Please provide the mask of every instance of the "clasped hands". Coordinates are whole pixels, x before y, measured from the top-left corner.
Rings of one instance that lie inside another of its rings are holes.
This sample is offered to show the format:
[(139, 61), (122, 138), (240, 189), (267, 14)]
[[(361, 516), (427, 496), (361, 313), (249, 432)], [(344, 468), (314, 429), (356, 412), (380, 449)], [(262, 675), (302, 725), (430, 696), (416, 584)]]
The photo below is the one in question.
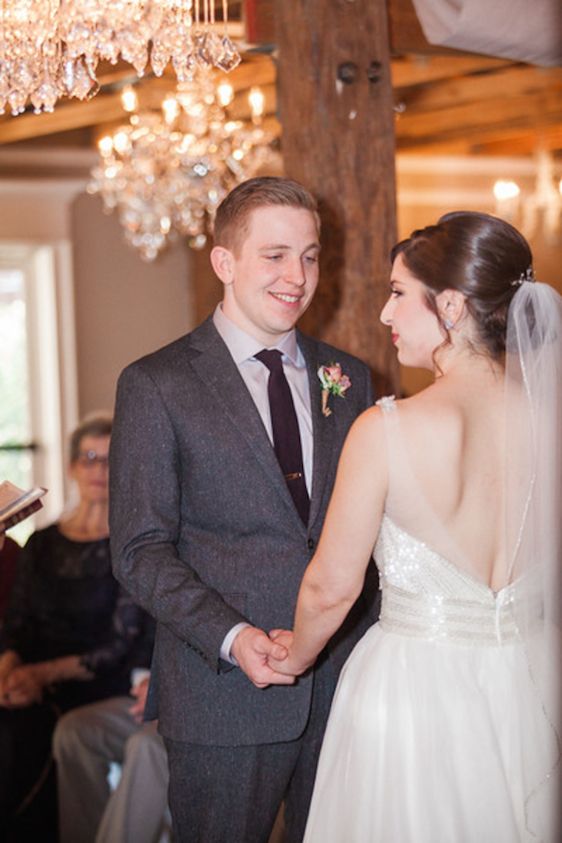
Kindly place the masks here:
[(263, 630), (249, 626), (241, 630), (234, 640), (231, 651), (239, 666), (257, 688), (264, 688), (271, 684), (286, 685), (294, 684), (297, 677), (305, 670), (295, 662), (291, 655), (291, 648), (293, 633), (287, 630), (273, 629), (268, 636)]
[(41, 701), (43, 693), (43, 684), (35, 665), (20, 665), (15, 667), (6, 675), (0, 677), (0, 706), (6, 708), (24, 708)]

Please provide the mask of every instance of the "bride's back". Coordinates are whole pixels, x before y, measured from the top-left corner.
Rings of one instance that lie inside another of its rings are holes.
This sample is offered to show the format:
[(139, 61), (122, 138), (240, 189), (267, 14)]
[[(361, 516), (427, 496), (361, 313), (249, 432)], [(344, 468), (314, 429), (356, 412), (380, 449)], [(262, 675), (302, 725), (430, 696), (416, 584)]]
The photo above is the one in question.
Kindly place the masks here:
[[(505, 586), (509, 578), (514, 546), (506, 547), (523, 515), (519, 500), (512, 506), (512, 476), (524, 478), (527, 467), (516, 446), (506, 459), (507, 412), (505, 407), (504, 366), (507, 350), (507, 313), (520, 284), (532, 279), (532, 256), (526, 240), (511, 225), (485, 214), (455, 211), (396, 245), (392, 254), (391, 294), (380, 317), (390, 327), (401, 364), (433, 369), (438, 374), (434, 385), (398, 405), (398, 413), (386, 413), (389, 448), (389, 489), (386, 507), (388, 515), (411, 534), (495, 590)], [(517, 430), (509, 432), (510, 439), (517, 440)]]
[(410, 534), (419, 538), (454, 563), (496, 590), (505, 585), (507, 572), (505, 540), (505, 412), (502, 382), (491, 370), (488, 374), (479, 372), (474, 376), (455, 377), (454, 373), (439, 379), (433, 386), (416, 396), (400, 403), (389, 430), (389, 494), (387, 502), (387, 514)]

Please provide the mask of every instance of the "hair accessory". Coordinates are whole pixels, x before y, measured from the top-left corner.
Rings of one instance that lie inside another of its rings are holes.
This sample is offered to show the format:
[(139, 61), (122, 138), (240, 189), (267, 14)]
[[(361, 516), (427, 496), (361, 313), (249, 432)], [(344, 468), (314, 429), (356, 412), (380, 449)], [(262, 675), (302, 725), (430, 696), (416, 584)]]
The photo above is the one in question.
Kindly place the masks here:
[(523, 283), (528, 282), (532, 283), (536, 282), (536, 278), (533, 267), (529, 266), (525, 271), (520, 274), (519, 278), (511, 282), (511, 286), (521, 286)]

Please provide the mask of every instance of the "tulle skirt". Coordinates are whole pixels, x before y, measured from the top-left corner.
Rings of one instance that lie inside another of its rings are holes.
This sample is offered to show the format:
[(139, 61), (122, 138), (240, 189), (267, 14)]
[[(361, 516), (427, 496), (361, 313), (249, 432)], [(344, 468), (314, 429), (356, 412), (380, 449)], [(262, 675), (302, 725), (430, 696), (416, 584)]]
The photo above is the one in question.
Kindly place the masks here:
[(502, 646), (468, 646), (424, 640), (384, 631), (380, 624), (370, 629), (354, 650), (342, 672), (332, 707), (320, 760), (304, 843), (532, 843), (559, 843), (556, 816), (558, 797), (554, 769), (558, 755), (556, 731), (542, 708), (521, 647), (517, 644)]

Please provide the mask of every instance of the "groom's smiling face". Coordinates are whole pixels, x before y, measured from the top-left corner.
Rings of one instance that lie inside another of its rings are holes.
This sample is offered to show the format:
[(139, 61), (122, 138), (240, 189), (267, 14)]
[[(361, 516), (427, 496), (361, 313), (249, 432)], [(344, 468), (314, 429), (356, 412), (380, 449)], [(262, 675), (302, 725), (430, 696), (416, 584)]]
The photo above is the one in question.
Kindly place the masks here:
[(250, 213), (244, 231), (235, 248), (216, 247), (213, 251), (213, 266), (225, 286), (223, 309), (225, 315), (241, 328), (269, 347), (275, 345), (282, 335), (292, 329), (311, 301), (318, 283), (319, 238), (316, 217), (312, 212), (301, 208), (272, 205), (257, 208)]

